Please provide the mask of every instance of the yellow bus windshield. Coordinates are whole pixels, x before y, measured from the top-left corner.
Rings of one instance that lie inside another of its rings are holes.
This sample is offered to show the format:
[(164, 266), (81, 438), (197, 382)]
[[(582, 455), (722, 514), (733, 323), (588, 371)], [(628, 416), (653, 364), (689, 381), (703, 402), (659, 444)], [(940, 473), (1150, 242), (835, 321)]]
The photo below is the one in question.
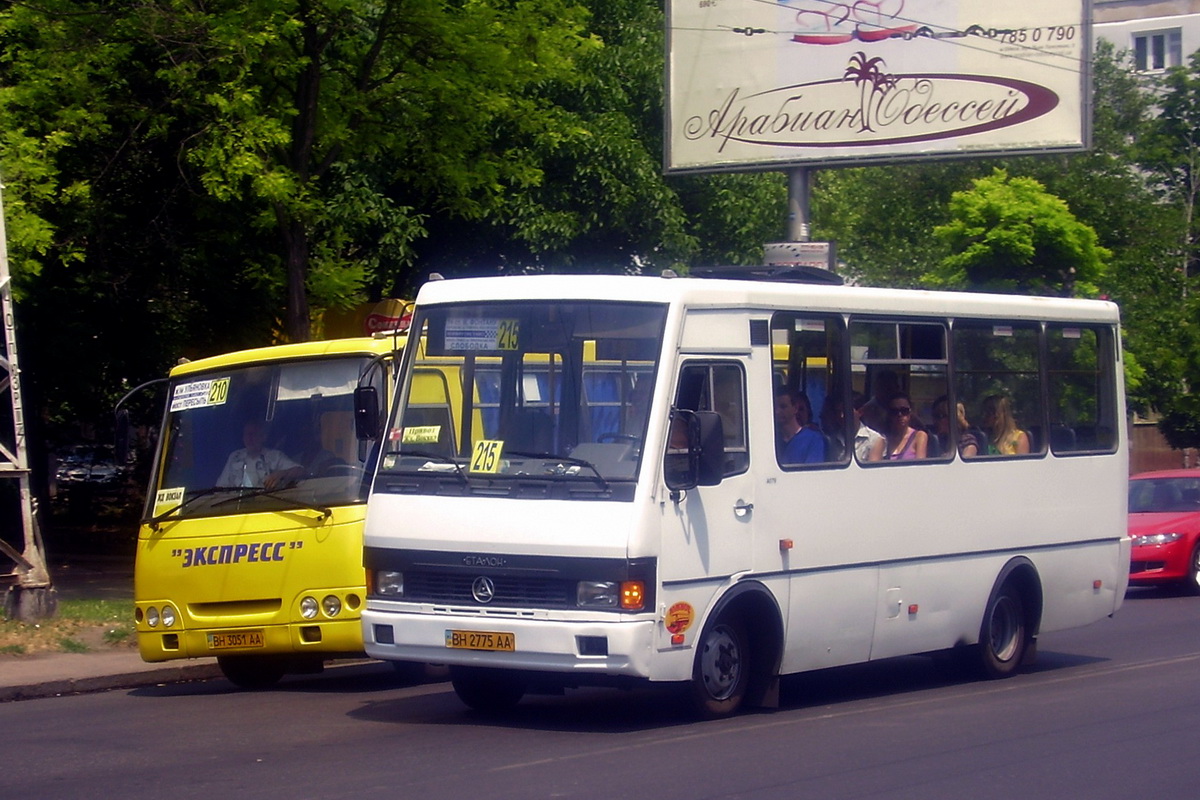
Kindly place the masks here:
[[(158, 473), (148, 506), (149, 518), (182, 518), (361, 503), (365, 500), (368, 448), (355, 437), (353, 393), (370, 358), (363, 353), (339, 356), (226, 367), (178, 376), (172, 383)], [(384, 379), (375, 369), (375, 383)]]

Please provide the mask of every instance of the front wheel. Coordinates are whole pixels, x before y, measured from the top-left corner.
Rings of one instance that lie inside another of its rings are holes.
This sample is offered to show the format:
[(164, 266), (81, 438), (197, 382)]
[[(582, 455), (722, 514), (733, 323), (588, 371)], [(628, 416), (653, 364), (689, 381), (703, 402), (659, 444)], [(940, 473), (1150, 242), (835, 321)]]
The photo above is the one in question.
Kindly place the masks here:
[(486, 713), (497, 713), (510, 710), (517, 705), (525, 694), (525, 685), (517, 675), (500, 670), (480, 668), (460, 667), (450, 667), (450, 676), (453, 688), (462, 702), (474, 710)]
[(225, 677), (232, 683), (242, 689), (255, 690), (268, 688), (278, 683), (287, 670), (286, 658), (275, 656), (219, 656), (217, 659), (218, 665)]
[(749, 674), (749, 654), (744, 626), (736, 616), (724, 615), (705, 629), (698, 643), (691, 684), (691, 696), (695, 710), (704, 718), (716, 718), (732, 715), (739, 709), (745, 697)]
[(1188, 577), (1184, 586), (1187, 591), (1191, 594), (1200, 594), (1200, 543), (1197, 543), (1190, 556)]
[(984, 676), (991, 678), (1003, 678), (1014, 674), (1022, 662), (1027, 645), (1026, 624), (1022, 598), (1011, 585), (1005, 584), (988, 603), (981, 629), (979, 649)]

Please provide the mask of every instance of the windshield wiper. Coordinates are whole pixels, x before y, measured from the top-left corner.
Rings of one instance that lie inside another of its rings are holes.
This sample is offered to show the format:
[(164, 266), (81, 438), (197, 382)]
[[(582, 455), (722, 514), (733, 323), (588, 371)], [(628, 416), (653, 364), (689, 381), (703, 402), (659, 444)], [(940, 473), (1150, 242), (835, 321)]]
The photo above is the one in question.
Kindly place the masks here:
[(148, 519), (144, 519), (142, 524), (147, 524), (155, 533), (159, 530), (161, 522), (181, 512), (200, 499), (219, 493), (241, 491), (243, 487), (223, 487), (219, 486), (201, 490), (187, 498), (178, 505)]
[[(504, 454), (540, 459), (557, 462), (557, 466), (551, 474), (564, 476), (568, 475), (564, 463), (589, 469), (594, 475), (583, 477), (597, 481), (602, 487), (605, 492), (610, 490), (609, 483), (594, 464), (584, 459), (571, 456), (562, 456), (549, 453), (541, 453), (513, 450), (507, 450)], [(575, 473), (569, 473), (573, 478)]]
[(452, 465), (454, 471), (464, 485), (471, 485), (467, 475), (463, 471), (461, 466), (455, 459), (432, 451), (412, 450), (395, 451), (391, 451), (385, 455), (409, 456), (434, 460), (439, 463)]
[(258, 497), (268, 497), (290, 505), (295, 508), (301, 508), (318, 512), (320, 514), (319, 521), (323, 521), (331, 516), (333, 512), (331, 508), (310, 503), (280, 494), (276, 489), (242, 487), (237, 487), (232, 490), (242, 492), (237, 496), (224, 499), (213, 504), (214, 507), (249, 498)]

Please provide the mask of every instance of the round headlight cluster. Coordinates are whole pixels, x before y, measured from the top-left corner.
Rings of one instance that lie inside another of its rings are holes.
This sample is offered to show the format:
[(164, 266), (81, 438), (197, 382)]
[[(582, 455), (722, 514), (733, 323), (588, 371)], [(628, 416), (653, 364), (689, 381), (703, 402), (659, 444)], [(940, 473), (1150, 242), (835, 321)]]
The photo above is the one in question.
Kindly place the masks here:
[(174, 608), (169, 604), (164, 604), (160, 609), (153, 606), (147, 608), (144, 613), (144, 618), (147, 625), (152, 628), (156, 627), (161, 623), (165, 627), (171, 627), (175, 625), (177, 621), (177, 614)]
[(323, 612), (326, 617), (336, 617), (343, 611), (343, 601), (337, 596), (331, 594), (326, 596), (320, 601), (310, 595), (303, 596), (299, 605), (301, 615), (304, 619), (309, 620), (316, 618), (319, 612)]

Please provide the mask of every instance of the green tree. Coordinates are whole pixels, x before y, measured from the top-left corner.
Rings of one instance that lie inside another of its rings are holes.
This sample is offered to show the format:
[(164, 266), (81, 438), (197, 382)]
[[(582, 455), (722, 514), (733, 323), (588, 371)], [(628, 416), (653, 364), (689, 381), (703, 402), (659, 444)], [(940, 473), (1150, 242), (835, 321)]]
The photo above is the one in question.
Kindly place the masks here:
[(786, 185), (781, 174), (750, 174), (665, 177), (662, 173), (664, 20), (662, 4), (651, 0), (585, 0), (591, 14), (585, 31), (604, 45), (582, 54), (577, 63), (579, 71), (568, 80), (549, 81), (540, 88), (541, 96), (569, 117), (574, 136), (538, 140), (534, 152), (543, 176), (537, 184), (502, 197), (495, 214), (483, 219), (444, 217), (428, 220), (429, 236), (417, 245), (420, 263), (445, 274), (479, 272), (483, 263), (490, 271), (651, 271), (697, 263), (749, 263), (761, 260), (763, 242), (780, 238), (785, 223)]
[(1154, 347), (1158, 365), (1162, 367), (1154, 386), (1158, 389), (1153, 406), (1165, 411), (1161, 426), (1169, 441), (1176, 447), (1196, 446), (1195, 438), (1188, 439), (1187, 432), (1200, 429), (1200, 406), (1192, 393), (1200, 383), (1200, 305), (1197, 299), (1196, 285), (1200, 274), (1200, 223), (1197, 219), (1197, 204), (1200, 194), (1200, 52), (1192, 54), (1187, 65), (1170, 69), (1155, 86), (1158, 111), (1142, 144), (1141, 159), (1162, 197), (1160, 205), (1173, 211), (1172, 258), (1159, 274), (1154, 318), (1145, 331), (1146, 345)]
[(354, 0), (144, 0), (41, 0), (0, 7), (0, 159), (18, 303), (22, 348), (25, 388), (53, 429), (83, 419), (101, 438), (113, 404), (129, 387), (162, 374), (176, 360), (266, 344), (283, 332), (302, 339), (304, 312), (412, 291), (425, 270), (648, 270), (698, 262), (756, 261), (763, 241), (780, 238), (786, 207), (782, 175), (662, 176), (663, 10), (654, 0), (539, 0), (535, 3)]
[(971, 179), (985, 173), (989, 168), (980, 162), (923, 162), (887, 167), (867, 167), (824, 170), (815, 175), (812, 200), (814, 239), (837, 241), (839, 258), (844, 264), (843, 271), (863, 284), (909, 288), (921, 286), (924, 274), (949, 253), (946, 244), (931, 235), (933, 226), (947, 221), (949, 201), (953, 192), (968, 185)]
[(1188, 65), (1169, 69), (1157, 87), (1158, 112), (1143, 146), (1143, 162), (1154, 171), (1166, 198), (1178, 208), (1181, 215), (1180, 235), (1182, 295), (1188, 293), (1190, 280), (1198, 271), (1196, 203), (1200, 196), (1200, 50), (1191, 56)]
[(999, 168), (991, 176), (975, 180), (971, 191), (956, 192), (951, 198), (949, 223), (935, 227), (933, 233), (948, 244), (952, 252), (925, 277), (930, 284), (945, 287), (974, 287), (1035, 294), (1094, 295), (1099, 291), (1095, 285), (1103, 276), (1110, 253), (1099, 245), (1095, 231), (1077, 219), (1062, 200), (1047, 193), (1040, 183), (1030, 178), (1012, 177)]
[(1186, 394), (1177, 396), (1169, 404), (1158, 423), (1158, 427), (1170, 446), (1177, 449), (1195, 448), (1200, 447), (1200, 395)]
[(274, 231), (280, 241), (287, 302), (285, 330), (290, 340), (309, 337), (309, 298), (322, 305), (346, 305), (373, 272), (405, 269), (412, 261), (412, 242), (423, 234), (424, 209), (434, 197), (443, 210), (468, 219), (486, 216), (508, 191), (537, 184), (542, 176), (532, 148), (537, 139), (574, 136), (555, 107), (540, 101), (533, 89), (543, 82), (570, 78), (576, 57), (596, 44), (582, 33), (585, 11), (570, 0), (541, 0), (537, 3), (476, 2), (450, 5), (438, 0), (269, 0), (196, 4), (183, 0), (157, 0), (133, 12), (158, 52), (158, 76), (170, 89), (170, 111), (188, 120), (193, 133), (183, 143), (185, 159), (206, 191), (219, 200), (246, 204), (251, 224)]

